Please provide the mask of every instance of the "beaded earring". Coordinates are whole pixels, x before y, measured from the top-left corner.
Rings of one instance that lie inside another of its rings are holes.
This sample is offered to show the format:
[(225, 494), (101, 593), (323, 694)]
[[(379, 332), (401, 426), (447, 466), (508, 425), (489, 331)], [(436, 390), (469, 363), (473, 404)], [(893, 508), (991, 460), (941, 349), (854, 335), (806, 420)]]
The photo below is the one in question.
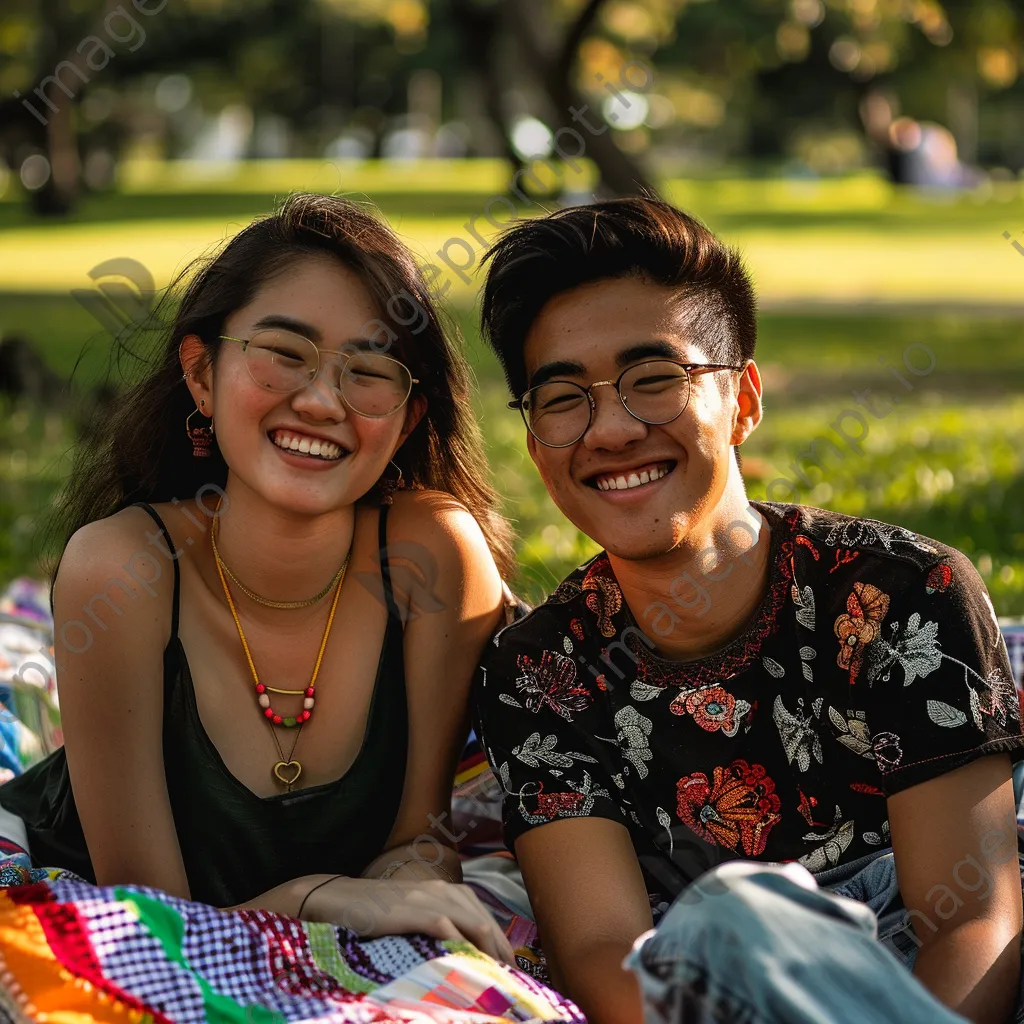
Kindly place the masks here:
[[(189, 422), (194, 415), (200, 412), (200, 408), (196, 408), (186, 419), (186, 432), (193, 446), (193, 457), (197, 458), (210, 457), (212, 450), (214, 431), (213, 419), (211, 416), (209, 425), (202, 425), (194, 427), (189, 427)], [(205, 407), (205, 400), (199, 404)]]

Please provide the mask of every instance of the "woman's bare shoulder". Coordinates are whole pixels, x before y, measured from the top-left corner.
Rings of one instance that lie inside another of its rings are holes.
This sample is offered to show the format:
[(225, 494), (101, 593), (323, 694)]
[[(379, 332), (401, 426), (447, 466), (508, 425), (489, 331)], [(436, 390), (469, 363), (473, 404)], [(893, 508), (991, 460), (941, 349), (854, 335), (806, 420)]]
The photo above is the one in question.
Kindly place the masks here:
[(64, 550), (54, 584), (54, 611), (60, 618), (94, 623), (101, 633), (106, 633), (106, 620), (113, 616), (122, 622), (149, 623), (166, 619), (169, 627), (170, 600), (173, 587), (175, 553), (152, 518), (144, 509), (132, 506), (82, 526), (70, 538)]

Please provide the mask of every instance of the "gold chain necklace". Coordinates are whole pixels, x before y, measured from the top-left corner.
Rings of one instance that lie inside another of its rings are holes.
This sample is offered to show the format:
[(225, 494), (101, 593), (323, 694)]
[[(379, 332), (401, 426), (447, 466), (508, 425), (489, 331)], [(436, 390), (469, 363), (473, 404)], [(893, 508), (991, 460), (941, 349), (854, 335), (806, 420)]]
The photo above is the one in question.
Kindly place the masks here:
[[(309, 686), (304, 690), (277, 690), (260, 682), (240, 620), (219, 560), (215, 560), (223, 590), (237, 630), (255, 685), (258, 702), (271, 729), (272, 737), (281, 759), (272, 766), (273, 777), (290, 792), (302, 773), (302, 765), (294, 756), (302, 727), (311, 716), (315, 702), (315, 686), (334, 619), (344, 575), (349, 560), (347, 556), (342, 567), (327, 623), (321, 642)], [(266, 694), (268, 690), (279, 693), (305, 693), (304, 710), (297, 716), (282, 716), (275, 713)], [(298, 727), (287, 761), (278, 740), (275, 726)]]
[(215, 514), (211, 532), (211, 539), (213, 551), (219, 569), (221, 569), (242, 593), (255, 602), (265, 606), (277, 609), (296, 609), (310, 606), (317, 603), (324, 598), (343, 576), (348, 562), (347, 558), (334, 576), (322, 590), (312, 598), (298, 601), (276, 601), (264, 598), (247, 588), (235, 575), (221, 557), (216, 544), (216, 537), (218, 526), (218, 518)]

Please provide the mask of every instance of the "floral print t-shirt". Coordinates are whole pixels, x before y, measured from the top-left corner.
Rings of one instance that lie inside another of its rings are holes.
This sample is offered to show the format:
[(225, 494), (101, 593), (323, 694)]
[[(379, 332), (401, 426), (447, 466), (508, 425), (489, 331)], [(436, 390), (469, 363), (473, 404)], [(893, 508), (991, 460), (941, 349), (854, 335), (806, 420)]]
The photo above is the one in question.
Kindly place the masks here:
[(796, 861), (817, 872), (890, 845), (886, 797), (990, 753), (1024, 753), (1018, 697), (990, 599), (970, 560), (954, 549), (893, 526), (803, 506), (753, 503), (772, 531), (768, 591), (747, 630), (715, 655), (697, 661), (673, 662), (660, 657), (629, 611), (604, 552), (574, 571), (541, 606), (499, 632), (485, 652), (475, 685), (479, 725), (492, 768), (503, 785), (505, 841), (510, 850), (525, 831), (561, 818), (595, 816), (616, 820), (628, 828), (650, 891), (669, 899), (700, 873), (729, 858)]

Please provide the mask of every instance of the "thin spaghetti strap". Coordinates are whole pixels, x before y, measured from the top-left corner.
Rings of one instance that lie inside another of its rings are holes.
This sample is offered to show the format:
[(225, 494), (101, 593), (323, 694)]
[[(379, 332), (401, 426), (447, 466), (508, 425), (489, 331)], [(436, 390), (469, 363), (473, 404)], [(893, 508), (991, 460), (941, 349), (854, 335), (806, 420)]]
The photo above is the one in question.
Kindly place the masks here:
[(176, 639), (178, 631), (180, 588), (180, 572), (177, 558), (173, 557), (175, 550), (174, 543), (162, 519), (156, 511), (148, 502), (137, 502), (132, 505), (143, 509), (153, 520), (162, 534), (167, 545), (167, 552), (172, 558), (174, 573), (174, 583), (171, 628), (171, 640)]
[(379, 508), (379, 557), (386, 605), (389, 616), (401, 621), (401, 617), (393, 595), (390, 565), (387, 552), (387, 539), (386, 526), (387, 514), (389, 506), (382, 504)]

